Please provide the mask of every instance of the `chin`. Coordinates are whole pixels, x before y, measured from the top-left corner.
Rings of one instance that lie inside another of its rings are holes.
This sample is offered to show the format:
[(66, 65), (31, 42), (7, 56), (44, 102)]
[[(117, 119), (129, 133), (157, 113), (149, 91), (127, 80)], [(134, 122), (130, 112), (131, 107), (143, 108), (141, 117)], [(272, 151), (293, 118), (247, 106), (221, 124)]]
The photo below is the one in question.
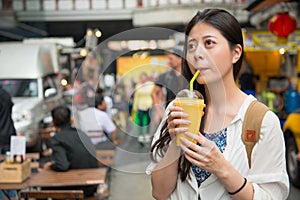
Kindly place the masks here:
[(197, 83), (202, 84), (206, 84), (206, 81), (201, 77), (199, 77), (196, 79)]

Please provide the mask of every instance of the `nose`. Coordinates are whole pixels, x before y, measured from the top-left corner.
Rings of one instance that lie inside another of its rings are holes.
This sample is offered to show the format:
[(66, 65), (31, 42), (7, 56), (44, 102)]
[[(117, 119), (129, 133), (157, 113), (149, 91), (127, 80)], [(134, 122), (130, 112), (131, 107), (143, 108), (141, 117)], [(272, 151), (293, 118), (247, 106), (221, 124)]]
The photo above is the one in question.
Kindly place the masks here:
[(206, 52), (204, 48), (200, 45), (198, 45), (194, 55), (196, 59), (201, 59), (201, 60), (205, 58)]

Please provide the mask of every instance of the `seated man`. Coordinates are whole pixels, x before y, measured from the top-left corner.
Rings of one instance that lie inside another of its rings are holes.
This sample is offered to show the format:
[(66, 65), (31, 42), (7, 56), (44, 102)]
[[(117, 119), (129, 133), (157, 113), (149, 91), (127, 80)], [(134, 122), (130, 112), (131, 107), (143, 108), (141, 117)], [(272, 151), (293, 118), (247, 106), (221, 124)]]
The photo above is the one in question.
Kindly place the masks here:
[[(98, 162), (96, 156), (96, 152), (94, 147), (90, 139), (86, 134), (79, 130), (72, 127), (71, 112), (69, 108), (64, 106), (59, 106), (55, 108), (51, 112), (53, 120), (52, 122), (57, 132), (50, 140), (51, 147), (53, 152), (52, 155), (52, 161), (45, 163), (44, 168), (45, 170), (66, 171), (70, 169), (97, 168), (98, 166)], [(91, 186), (87, 186), (60, 188), (61, 189), (83, 190), (85, 196), (91, 196), (95, 193), (97, 189), (97, 185), (93, 185)]]
[(104, 96), (100, 95), (95, 96), (95, 107), (89, 107), (79, 112), (79, 120), (81, 129), (90, 137), (92, 142), (96, 147), (96, 149), (114, 149), (115, 145), (119, 145), (119, 140), (117, 138), (117, 130), (115, 125), (111, 118), (109, 117), (107, 113), (101, 110), (103, 105), (105, 106)]
[(99, 95), (104, 97), (104, 102), (101, 104), (104, 105), (100, 108), (97, 108), (105, 112), (112, 118), (112, 116), (113, 102), (112, 98), (106, 95), (104, 90), (103, 89), (99, 87), (100, 88), (97, 88), (96, 92), (96, 96)]

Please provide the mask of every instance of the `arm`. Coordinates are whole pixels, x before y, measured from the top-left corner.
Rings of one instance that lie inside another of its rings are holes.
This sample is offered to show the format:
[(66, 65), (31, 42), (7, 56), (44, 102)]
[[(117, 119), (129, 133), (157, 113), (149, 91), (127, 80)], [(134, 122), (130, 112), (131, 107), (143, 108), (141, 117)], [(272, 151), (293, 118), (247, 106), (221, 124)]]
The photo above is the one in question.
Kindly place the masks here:
[(115, 145), (119, 145), (120, 143), (120, 142), (117, 137), (117, 129), (114, 123), (111, 118), (106, 114), (108, 113), (104, 113), (102, 117), (101, 115), (101, 120), (103, 120), (104, 121), (103, 126), (104, 127), (102, 127), (105, 132), (109, 134), (110, 138)]
[(162, 87), (161, 87), (157, 85), (155, 85), (151, 94), (153, 100), (153, 104), (156, 105), (162, 105), (163, 101), (163, 96), (164, 98)]
[(155, 85), (152, 91), (151, 96), (153, 100), (153, 111), (155, 114), (153, 118), (155, 124), (159, 124), (160, 121), (163, 116), (164, 112), (163, 105), (163, 100), (164, 96), (163, 91), (161, 87), (157, 85)]
[(116, 145), (119, 145), (120, 143), (119, 139), (117, 137), (117, 129), (115, 129), (115, 130), (111, 132), (111, 138), (112, 142)]
[(152, 190), (152, 196), (156, 199), (165, 199), (170, 196), (173, 191), (175, 188), (177, 183), (178, 173), (178, 162), (181, 149), (176, 146), (175, 140), (174, 139), (170, 144), (168, 149), (164, 157), (157, 165), (154, 169), (151, 176)]
[(282, 131), (278, 117), (272, 111), (268, 111), (265, 116), (262, 123), (261, 134), (261, 139), (259, 143), (254, 147), (252, 155), (252, 166), (249, 172), (248, 180), (253, 183), (254, 189), (254, 199), (264, 199), (268, 198), (273, 199), (287, 199), (289, 192), (289, 182), (286, 170), (285, 145)]
[(138, 108), (139, 94), (137, 87), (136, 86), (133, 98), (133, 107), (132, 107), (134, 114), (136, 112)]
[(52, 169), (56, 171), (67, 171), (69, 168), (70, 164), (67, 158), (66, 151), (61, 145), (58, 141), (53, 138), (52, 137), (51, 141), (53, 153), (53, 162), (50, 167)]
[[(173, 123), (173, 121), (178, 120), (178, 123), (185, 121), (181, 119), (176, 119), (182, 117), (182, 109), (179, 107), (170, 106), (167, 110), (161, 124), (160, 124), (156, 134), (159, 134), (163, 124), (168, 120), (168, 131), (172, 139), (164, 156), (158, 163), (153, 170), (151, 175), (152, 189), (152, 194), (154, 198), (159, 199), (165, 199), (170, 196), (176, 187), (178, 178), (178, 167), (179, 157), (181, 153), (181, 150), (179, 146), (176, 146), (176, 139), (175, 137), (176, 133), (183, 130), (179, 128), (176, 128), (176, 124)], [(158, 139), (158, 135), (155, 135), (154, 141)], [(168, 109), (170, 110), (170, 114), (168, 116), (166, 113), (168, 113)]]

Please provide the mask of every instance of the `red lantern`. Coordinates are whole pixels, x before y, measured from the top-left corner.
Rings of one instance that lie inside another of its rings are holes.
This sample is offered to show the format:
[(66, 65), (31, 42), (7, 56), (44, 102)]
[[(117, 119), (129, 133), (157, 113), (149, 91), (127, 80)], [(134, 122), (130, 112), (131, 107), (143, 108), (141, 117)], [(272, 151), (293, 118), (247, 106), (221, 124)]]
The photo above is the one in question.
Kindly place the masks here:
[(269, 22), (268, 27), (270, 31), (271, 32), (278, 37), (283, 37), (287, 38), (291, 32), (292, 33), (297, 27), (297, 22), (295, 18), (291, 16), (286, 12), (282, 13), (279, 13), (272, 17)]

